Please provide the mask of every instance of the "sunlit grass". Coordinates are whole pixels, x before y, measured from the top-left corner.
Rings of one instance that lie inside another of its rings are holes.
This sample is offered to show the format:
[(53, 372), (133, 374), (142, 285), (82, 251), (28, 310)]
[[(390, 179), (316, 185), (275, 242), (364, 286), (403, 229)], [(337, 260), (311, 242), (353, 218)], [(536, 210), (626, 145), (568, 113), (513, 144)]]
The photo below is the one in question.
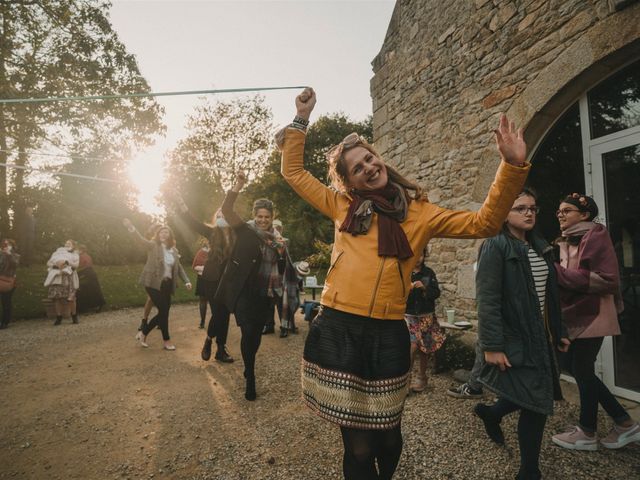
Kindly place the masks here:
[[(117, 309), (127, 307), (143, 306), (146, 299), (146, 294), (143, 287), (138, 284), (138, 279), (143, 268), (143, 264), (112, 266), (94, 266), (107, 303), (103, 309)], [(18, 269), (17, 288), (13, 297), (13, 319), (44, 317), (45, 311), (42, 301), (47, 295), (47, 288), (43, 286), (47, 271), (45, 265), (31, 265), (33, 266)], [(179, 286), (173, 298), (174, 303), (181, 303), (195, 300), (194, 292), (186, 289), (179, 280)], [(185, 268), (186, 272), (190, 277), (195, 289), (195, 273), (189, 268)]]

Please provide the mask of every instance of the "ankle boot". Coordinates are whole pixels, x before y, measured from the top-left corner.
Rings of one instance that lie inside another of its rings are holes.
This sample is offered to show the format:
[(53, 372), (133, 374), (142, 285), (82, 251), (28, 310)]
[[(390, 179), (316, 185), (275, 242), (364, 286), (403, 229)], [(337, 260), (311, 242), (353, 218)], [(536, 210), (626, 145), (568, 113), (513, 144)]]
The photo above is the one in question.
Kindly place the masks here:
[(280, 327), (280, 333), (279, 337), (282, 338), (284, 338), (288, 336), (288, 332), (286, 328), (282, 327)]
[(62, 316), (61, 315), (57, 315), (59, 316), (56, 316), (56, 319), (53, 325), (55, 326), (60, 325), (62, 320)]
[(250, 377), (246, 379), (246, 382), (245, 399), (249, 401), (254, 401), (257, 397), (255, 385), (255, 379), (254, 377)]
[(202, 360), (207, 361), (210, 359), (212, 351), (212, 339), (207, 337), (205, 340), (201, 353), (201, 356)]
[(78, 316), (79, 315), (76, 314), (72, 315), (72, 323), (74, 324), (78, 324), (79, 322)]

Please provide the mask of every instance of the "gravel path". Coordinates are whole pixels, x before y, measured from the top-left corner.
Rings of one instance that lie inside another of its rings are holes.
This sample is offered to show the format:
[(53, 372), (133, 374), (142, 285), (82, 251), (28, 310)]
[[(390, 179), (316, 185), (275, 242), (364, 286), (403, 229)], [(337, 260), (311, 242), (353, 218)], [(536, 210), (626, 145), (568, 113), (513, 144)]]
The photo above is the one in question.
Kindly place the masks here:
[[(258, 355), (257, 378), (258, 400), (252, 403), (244, 400), (238, 329), (234, 324), (230, 329), (229, 349), (237, 361), (231, 365), (201, 361), (199, 354), (205, 333), (197, 328), (197, 305), (182, 305), (172, 308), (171, 333), (178, 348), (175, 352), (162, 351), (159, 332), (150, 334), (151, 349), (140, 349), (133, 338), (140, 310), (123, 310), (82, 317), (80, 325), (52, 326), (49, 320), (19, 322), (0, 332), (0, 479), (192, 479), (196, 480), (285, 479), (325, 480), (341, 478), (341, 445), (338, 428), (310, 414), (300, 400), (299, 363), (307, 327), (300, 321), (301, 333), (284, 339), (266, 335)], [(470, 413), (474, 403), (449, 398), (443, 393), (452, 383), (448, 376), (435, 376), (428, 392), (408, 397), (403, 423), (405, 447), (395, 479), (513, 479), (518, 465), (516, 418), (505, 419), (504, 427), (508, 448), (496, 448), (485, 438), (479, 421)], [(562, 403), (548, 423), (542, 454), (542, 469), (546, 479), (640, 479), (640, 445), (634, 444), (619, 451), (571, 452), (553, 446), (548, 437), (576, 420), (576, 406)], [(609, 425), (603, 418), (600, 433), (605, 434)]]

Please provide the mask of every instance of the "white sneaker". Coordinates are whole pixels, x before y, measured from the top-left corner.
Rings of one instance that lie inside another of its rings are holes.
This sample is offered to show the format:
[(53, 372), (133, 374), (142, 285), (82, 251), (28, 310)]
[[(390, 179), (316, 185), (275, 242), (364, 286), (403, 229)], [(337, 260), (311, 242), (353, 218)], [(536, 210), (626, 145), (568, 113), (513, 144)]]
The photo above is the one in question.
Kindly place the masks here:
[(598, 442), (597, 435), (589, 436), (578, 426), (574, 426), (569, 431), (559, 434), (553, 435), (552, 438), (553, 443), (564, 448), (573, 450), (596, 451), (598, 448)]
[(611, 449), (617, 449), (634, 442), (640, 442), (640, 423), (636, 423), (629, 427), (621, 427), (617, 425), (614, 425), (610, 433), (599, 442), (605, 447)]
[(142, 331), (138, 331), (135, 337), (138, 341), (142, 347), (147, 348), (150, 346), (145, 342), (146, 338), (143, 334)]

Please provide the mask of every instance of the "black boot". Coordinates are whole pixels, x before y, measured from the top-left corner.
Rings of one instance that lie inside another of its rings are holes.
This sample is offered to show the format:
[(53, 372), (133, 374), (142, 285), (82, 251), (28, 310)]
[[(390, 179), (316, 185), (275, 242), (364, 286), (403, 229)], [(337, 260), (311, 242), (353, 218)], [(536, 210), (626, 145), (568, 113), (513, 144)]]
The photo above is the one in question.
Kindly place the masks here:
[(250, 377), (246, 379), (246, 382), (245, 399), (249, 401), (253, 401), (257, 398), (255, 383), (255, 379), (254, 377)]
[(62, 316), (61, 315), (57, 315), (59, 316), (56, 316), (56, 319), (53, 325), (56, 326), (60, 325), (62, 320)]
[(79, 322), (78, 316), (77, 314), (73, 314), (72, 317), (72, 323), (74, 324), (78, 324)]
[(210, 359), (212, 351), (212, 339), (208, 337), (205, 340), (205, 342), (201, 352), (201, 357), (204, 361), (208, 361)]
[(262, 333), (263, 335), (270, 334), (275, 334), (274, 325), (266, 325), (263, 328)]
[(288, 336), (288, 332), (286, 328), (282, 327), (280, 327), (280, 333), (279, 337), (282, 338), (284, 338)]
[(204, 321), (201, 321), (199, 325), (199, 329), (204, 329), (205, 326)]
[(215, 359), (218, 361), (224, 363), (233, 363), (234, 361), (233, 357), (230, 356), (226, 350), (226, 347), (223, 345), (218, 345), (217, 354), (216, 352)]

